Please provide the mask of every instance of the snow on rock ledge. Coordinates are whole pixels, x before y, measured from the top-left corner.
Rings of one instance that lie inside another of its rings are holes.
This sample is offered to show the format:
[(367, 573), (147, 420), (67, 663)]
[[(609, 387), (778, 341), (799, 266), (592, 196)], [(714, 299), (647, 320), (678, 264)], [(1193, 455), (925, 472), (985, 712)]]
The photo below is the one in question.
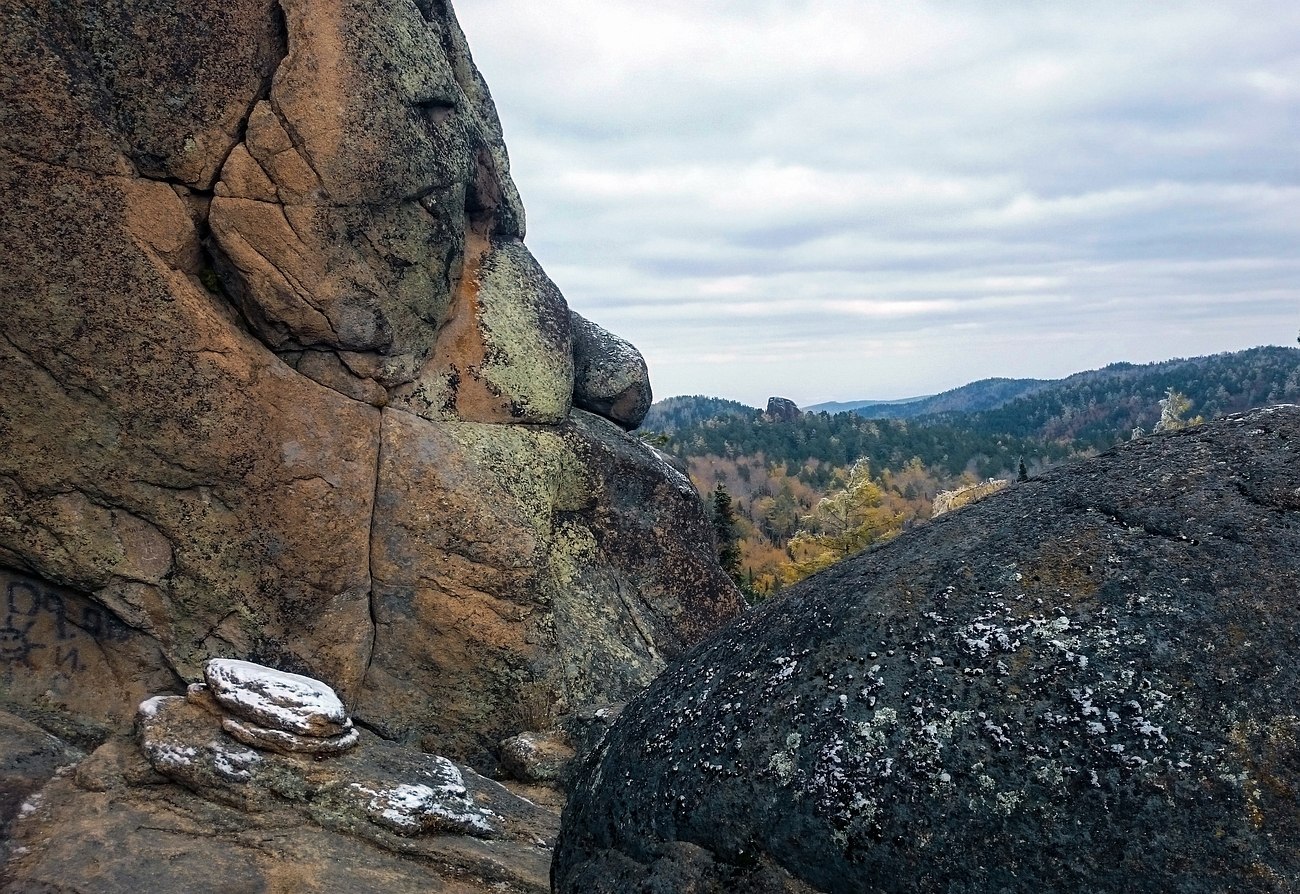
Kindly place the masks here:
[(195, 683), (185, 696), (159, 696), (141, 703), (137, 719), (140, 748), (154, 770), (192, 790), (223, 803), (232, 803), (256, 812), (288, 800), (309, 817), (328, 827), (338, 826), (374, 839), (395, 833), (404, 838), (434, 834), (456, 834), (495, 839), (503, 833), (501, 813), (492, 806), (516, 809), (507, 793), (466, 784), (466, 772), (444, 757), (412, 751), (364, 733), (365, 748), (352, 748), (362, 742), (363, 731), (353, 728), (333, 737), (306, 736), (255, 726), (231, 717), (210, 687)]
[(280, 731), (315, 737), (341, 736), (353, 727), (341, 700), (330, 686), (313, 678), (277, 670), (246, 661), (231, 659), (212, 659), (206, 664), (204, 676), (217, 701), (238, 717)]

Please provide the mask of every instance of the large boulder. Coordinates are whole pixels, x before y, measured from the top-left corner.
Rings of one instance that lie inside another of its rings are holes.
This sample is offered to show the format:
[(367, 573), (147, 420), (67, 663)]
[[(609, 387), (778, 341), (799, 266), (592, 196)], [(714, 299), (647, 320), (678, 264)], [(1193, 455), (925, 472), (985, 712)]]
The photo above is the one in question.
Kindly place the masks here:
[(769, 398), (763, 418), (767, 421), (782, 423), (787, 423), (796, 421), (801, 417), (802, 413), (796, 404), (790, 399), (775, 396)]
[(524, 222), (495, 110), (449, 5), (441, 0), (295, 0), (39, 2), (0, 0), (4, 65), (0, 78), (0, 512), (0, 704), (85, 749), (130, 726), (134, 705), (149, 692), (182, 692), (217, 655), (329, 680), (348, 709), (375, 731), (491, 768), (497, 741), (554, 725), (583, 707), (626, 700), (683, 650), (742, 607), (737, 593), (713, 560), (702, 509), (689, 487), (655, 452), (596, 416), (573, 411), (574, 358), (567, 304), (523, 243)]
[(1259, 410), (1182, 432), (1148, 438), (1002, 491), (810, 579), (721, 632), (660, 678), (625, 710), (580, 778), (566, 812), (553, 871), (556, 892), (694, 891), (947, 892), (1283, 892), (1300, 876), (1300, 665), (1294, 659), (1300, 627), (1300, 407)]
[(640, 353), (632, 344), (570, 310), (575, 375), (573, 401), (576, 406), (610, 419), (629, 431), (641, 425), (653, 401), (646, 363)]

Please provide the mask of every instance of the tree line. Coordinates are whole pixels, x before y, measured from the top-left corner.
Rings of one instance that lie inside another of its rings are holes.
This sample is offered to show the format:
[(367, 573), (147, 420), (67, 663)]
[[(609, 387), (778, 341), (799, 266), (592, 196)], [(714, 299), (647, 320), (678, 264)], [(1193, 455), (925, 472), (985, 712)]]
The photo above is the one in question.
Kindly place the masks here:
[(1271, 403), (1300, 401), (1300, 349), (1270, 347), (1143, 366), (1121, 364), (1069, 377), (994, 408), (967, 413), (948, 412), (905, 419), (869, 419), (855, 413), (805, 413), (795, 420), (773, 421), (754, 408), (717, 398), (671, 398), (648, 417), (664, 428), (640, 433), (683, 464), (702, 493), (708, 494), (722, 564), (751, 599), (767, 598), (795, 581), (929, 518), (935, 494), (992, 478), (1022, 479), (1071, 457), (1095, 453), (1144, 432), (1168, 430), (1207, 418)]

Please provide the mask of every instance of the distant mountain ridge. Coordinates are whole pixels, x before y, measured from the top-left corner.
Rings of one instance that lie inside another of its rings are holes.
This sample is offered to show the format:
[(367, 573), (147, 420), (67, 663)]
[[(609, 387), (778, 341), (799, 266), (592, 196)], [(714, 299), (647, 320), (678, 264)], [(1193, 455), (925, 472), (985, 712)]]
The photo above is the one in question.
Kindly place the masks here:
[[(1081, 386), (1095, 386), (1107, 382), (1136, 384), (1154, 377), (1194, 377), (1194, 370), (1212, 368), (1236, 358), (1253, 363), (1263, 356), (1260, 351), (1280, 359), (1296, 354), (1295, 348), (1266, 346), (1242, 351), (1140, 364), (1117, 362), (1098, 369), (1082, 371), (1060, 379), (1027, 379), (993, 378), (980, 380), (934, 395), (894, 400), (869, 400), (822, 403), (804, 407), (805, 412), (850, 412), (871, 419), (910, 419), (932, 416), (954, 421), (953, 417), (996, 410), (1021, 399), (1041, 392), (1046, 399), (1052, 393), (1067, 394)], [(1198, 390), (1192, 381), (1183, 386), (1174, 383), (1167, 386), (1194, 392)], [(1200, 406), (1228, 393), (1223, 395), (1190, 395), (1207, 399), (1196, 401)], [(1215, 416), (1217, 407), (1207, 407)]]
[(830, 413), (851, 412), (882, 405), (895, 405), (906, 404), (925, 400), (936, 395), (925, 395), (914, 397), (890, 400), (863, 400), (843, 402), (831, 401), (808, 406), (801, 408), (806, 412), (825, 412)]
[[(851, 401), (844, 409), (868, 418), (882, 418), (905, 419), (940, 413), (967, 413), (996, 408), (1016, 399), (1050, 386), (1054, 380), (1018, 379), (996, 377), (976, 381), (935, 395), (892, 401)], [(804, 409), (809, 412), (840, 412), (841, 410), (822, 409), (833, 404), (819, 404)]]
[(699, 396), (669, 398), (652, 406), (644, 428), (672, 436), (667, 450), (682, 458), (693, 455), (744, 455), (762, 450), (771, 459), (799, 463), (810, 458), (841, 464), (860, 456), (870, 456), (877, 465), (914, 455), (959, 471), (968, 460), (976, 457), (979, 476), (1013, 469), (1016, 455), (1052, 457), (1059, 451), (1102, 450), (1130, 437), (1135, 430), (1150, 431), (1160, 414), (1160, 401), (1171, 388), (1191, 399), (1190, 416), (1213, 417), (1271, 403), (1300, 401), (1300, 348), (1265, 346), (1245, 350), (1144, 364), (1118, 363), (1055, 380), (991, 378), (928, 397), (902, 402), (877, 402), (841, 413), (805, 412), (799, 420), (776, 428), (763, 421), (761, 410), (735, 401)]

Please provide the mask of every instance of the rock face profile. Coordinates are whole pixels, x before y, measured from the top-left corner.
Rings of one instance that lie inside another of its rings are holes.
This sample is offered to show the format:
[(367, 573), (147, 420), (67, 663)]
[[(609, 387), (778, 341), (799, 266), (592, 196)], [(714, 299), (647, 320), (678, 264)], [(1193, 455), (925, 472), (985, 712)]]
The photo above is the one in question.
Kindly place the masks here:
[(129, 891), (544, 890), (553, 814), (519, 801), (469, 768), (554, 783), (601, 717), (744, 605), (713, 556), (708, 523), (691, 483), (626, 429), (638, 423), (651, 394), (643, 360), (631, 345), (574, 314), (524, 243), (525, 223), (493, 103), (447, 0), (73, 0), (0, 0), (0, 524), (0, 858), (15, 843), (0, 889)]
[(1300, 623), (1300, 407), (1254, 411), (1177, 433), (1150, 437), (1005, 490), (809, 579), (709, 640), (629, 705), (582, 773), (566, 811), (552, 873), (556, 892), (694, 891), (943, 892), (1286, 892), (1300, 879), (1300, 665), (1294, 659)]
[(4, 66), (0, 90), (0, 544), (0, 704), (83, 747), (129, 725), (139, 700), (198, 681), (208, 659), (224, 655), (330, 681), (360, 727), (491, 769), (498, 741), (527, 731), (544, 732), (583, 707), (627, 700), (677, 655), (743, 606), (709, 549), (708, 525), (690, 483), (625, 429), (638, 422), (650, 393), (643, 360), (629, 344), (575, 315), (524, 244), (524, 218), (492, 100), (446, 0), (0, 2)]

